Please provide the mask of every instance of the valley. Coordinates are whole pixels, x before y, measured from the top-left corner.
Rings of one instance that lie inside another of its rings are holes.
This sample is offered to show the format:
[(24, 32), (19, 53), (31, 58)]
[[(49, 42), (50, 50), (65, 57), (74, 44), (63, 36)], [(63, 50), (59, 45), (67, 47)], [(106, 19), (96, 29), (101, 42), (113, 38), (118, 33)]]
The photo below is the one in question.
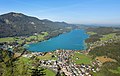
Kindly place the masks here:
[[(12, 32), (18, 28), (16, 28), (13, 30), (11, 30), (11, 34), (7, 35), (8, 34), (5, 34), (10, 32), (10, 30), (3, 33), (3, 30), (0, 34), (0, 75), (5, 76), (18, 76), (16, 75), (25, 76), (36, 76), (34, 75), (41, 76), (70, 76), (75, 76), (73, 75), (80, 76), (118, 76), (120, 75), (119, 70), (120, 62), (120, 51), (119, 53), (120, 47), (120, 28), (112, 27), (103, 27), (83, 26), (85, 27), (79, 25), (69, 24), (62, 22), (55, 22), (56, 25), (54, 26), (54, 22), (47, 23), (47, 25), (51, 24), (50, 27), (54, 27), (55, 28), (49, 28), (49, 30), (48, 30), (44, 26), (44, 30), (42, 29), (36, 30), (38, 29), (31, 29), (27, 28), (27, 30), (30, 30), (29, 33), (25, 32), (28, 34), (22, 34), (23, 30), (19, 29), (20, 33), (15, 35), (16, 32)], [(7, 26), (8, 25), (12, 27), (17, 22), (10, 23), (9, 21), (14, 19), (13, 15), (18, 18), (18, 15), (22, 16), (27, 17), (22, 14), (14, 13), (10, 13), (6, 15), (1, 15), (4, 17), (0, 17), (2, 23), (0, 23), (1, 27), (5, 27), (3, 25)], [(13, 18), (6, 22), (2, 21), (7, 17)], [(28, 24), (24, 23), (27, 25), (23, 26), (28, 28)], [(36, 25), (41, 27), (44, 25)], [(49, 22), (50, 21), (46, 20), (44, 21)], [(30, 24), (34, 25), (34, 22)], [(28, 48), (33, 48), (34, 46), (34, 49), (30, 49)], [(31, 32), (34, 30), (36, 32)]]

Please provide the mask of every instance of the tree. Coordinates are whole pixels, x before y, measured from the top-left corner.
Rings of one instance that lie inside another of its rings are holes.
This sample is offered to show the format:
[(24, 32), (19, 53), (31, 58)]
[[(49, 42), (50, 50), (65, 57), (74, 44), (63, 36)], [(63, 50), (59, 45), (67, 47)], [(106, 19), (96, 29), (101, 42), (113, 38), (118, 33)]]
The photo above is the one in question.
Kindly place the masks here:
[(25, 50), (21, 53), (21, 55), (17, 57), (14, 57), (14, 53), (10, 51), (4, 50), (1, 49), (0, 51), (0, 55), (1, 61), (0, 59), (1, 62), (0, 63), (1, 65), (3, 70), (2, 73), (3, 76), (15, 76), (14, 74), (15, 70), (14, 72), (15, 63), (25, 52), (27, 50), (23, 49)]

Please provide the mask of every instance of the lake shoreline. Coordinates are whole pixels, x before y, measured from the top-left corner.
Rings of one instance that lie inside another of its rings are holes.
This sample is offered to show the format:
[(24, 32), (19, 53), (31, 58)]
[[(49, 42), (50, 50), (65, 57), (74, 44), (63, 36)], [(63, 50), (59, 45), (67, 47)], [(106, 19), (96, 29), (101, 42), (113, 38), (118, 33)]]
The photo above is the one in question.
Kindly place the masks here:
[[(86, 30), (83, 29), (75, 29), (65, 33), (60, 34), (54, 37), (53, 37), (46, 40), (43, 40), (43, 41), (39, 41), (35, 43), (31, 43), (31, 44), (26, 44), (30, 46), (27, 48), (27, 50), (31, 51), (31, 52), (50, 52), (50, 51), (53, 51), (58, 49), (59, 50), (59, 49), (64, 49), (64, 50), (78, 50), (78, 47), (74, 49), (74, 48), (73, 49), (67, 49), (67, 48), (58, 48), (53, 50), (49, 50), (49, 51), (38, 51), (38, 50), (36, 51), (36, 50), (31, 50), (29, 49), (31, 47), (31, 45), (36, 45), (41, 43), (42, 44), (46, 42), (50, 42), (50, 41), (59, 37), (63, 36), (63, 35), (66, 35), (66, 34), (72, 33), (73, 31), (77, 31), (78, 30), (78, 31), (82, 31), (83, 34), (82, 35), (85, 35), (86, 38), (85, 39), (83, 39), (84, 40), (82, 44), (81, 49), (79, 49), (80, 50), (82, 49), (82, 50), (86, 50), (88, 48), (86, 44), (85, 41), (88, 38), (89, 38), (87, 33)], [(76, 45), (81, 45), (78, 43)], [(45, 44), (44, 46), (46, 46)], [(36, 49), (37, 47), (35, 48)], [(49, 48), (49, 47), (46, 47)], [(81, 35), (80, 35), (82, 37)], [(87, 36), (87, 37), (86, 37)], [(54, 42), (54, 41), (53, 41)], [(62, 46), (62, 45), (61, 45)], [(74, 46), (73, 46), (74, 47)], [(39, 47), (38, 47), (39, 48)], [(84, 47), (84, 48), (83, 47)], [(40, 49), (41, 49), (41, 48)], [(53, 48), (52, 48), (53, 49)], [(83, 48), (83, 49), (82, 48)]]

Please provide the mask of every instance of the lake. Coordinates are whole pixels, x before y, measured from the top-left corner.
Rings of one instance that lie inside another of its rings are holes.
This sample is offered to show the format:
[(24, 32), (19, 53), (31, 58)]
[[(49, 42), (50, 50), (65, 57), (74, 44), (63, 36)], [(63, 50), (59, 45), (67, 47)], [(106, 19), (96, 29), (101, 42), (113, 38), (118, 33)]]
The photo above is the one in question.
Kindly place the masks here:
[(72, 30), (71, 32), (62, 34), (56, 37), (52, 38), (51, 39), (36, 43), (29, 44), (29, 47), (27, 49), (31, 51), (38, 52), (46, 52), (53, 51), (57, 49), (61, 49), (74, 50), (85, 50), (86, 48), (85, 42), (84, 42), (89, 36), (90, 35), (86, 34), (86, 31), (82, 29), (78, 30)]

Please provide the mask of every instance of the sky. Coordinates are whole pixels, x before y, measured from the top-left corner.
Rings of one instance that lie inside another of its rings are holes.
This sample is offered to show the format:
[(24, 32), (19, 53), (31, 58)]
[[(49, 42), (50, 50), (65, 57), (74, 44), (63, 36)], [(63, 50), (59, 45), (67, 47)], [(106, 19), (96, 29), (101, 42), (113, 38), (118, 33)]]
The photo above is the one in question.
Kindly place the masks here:
[(62, 22), (63, 21), (68, 23), (83, 24), (120, 24), (120, 0), (0, 0), (0, 14), (8, 13), (10, 12), (23, 13), (23, 14), (36, 17), (40, 19), (48, 19), (54, 21), (58, 21)]

